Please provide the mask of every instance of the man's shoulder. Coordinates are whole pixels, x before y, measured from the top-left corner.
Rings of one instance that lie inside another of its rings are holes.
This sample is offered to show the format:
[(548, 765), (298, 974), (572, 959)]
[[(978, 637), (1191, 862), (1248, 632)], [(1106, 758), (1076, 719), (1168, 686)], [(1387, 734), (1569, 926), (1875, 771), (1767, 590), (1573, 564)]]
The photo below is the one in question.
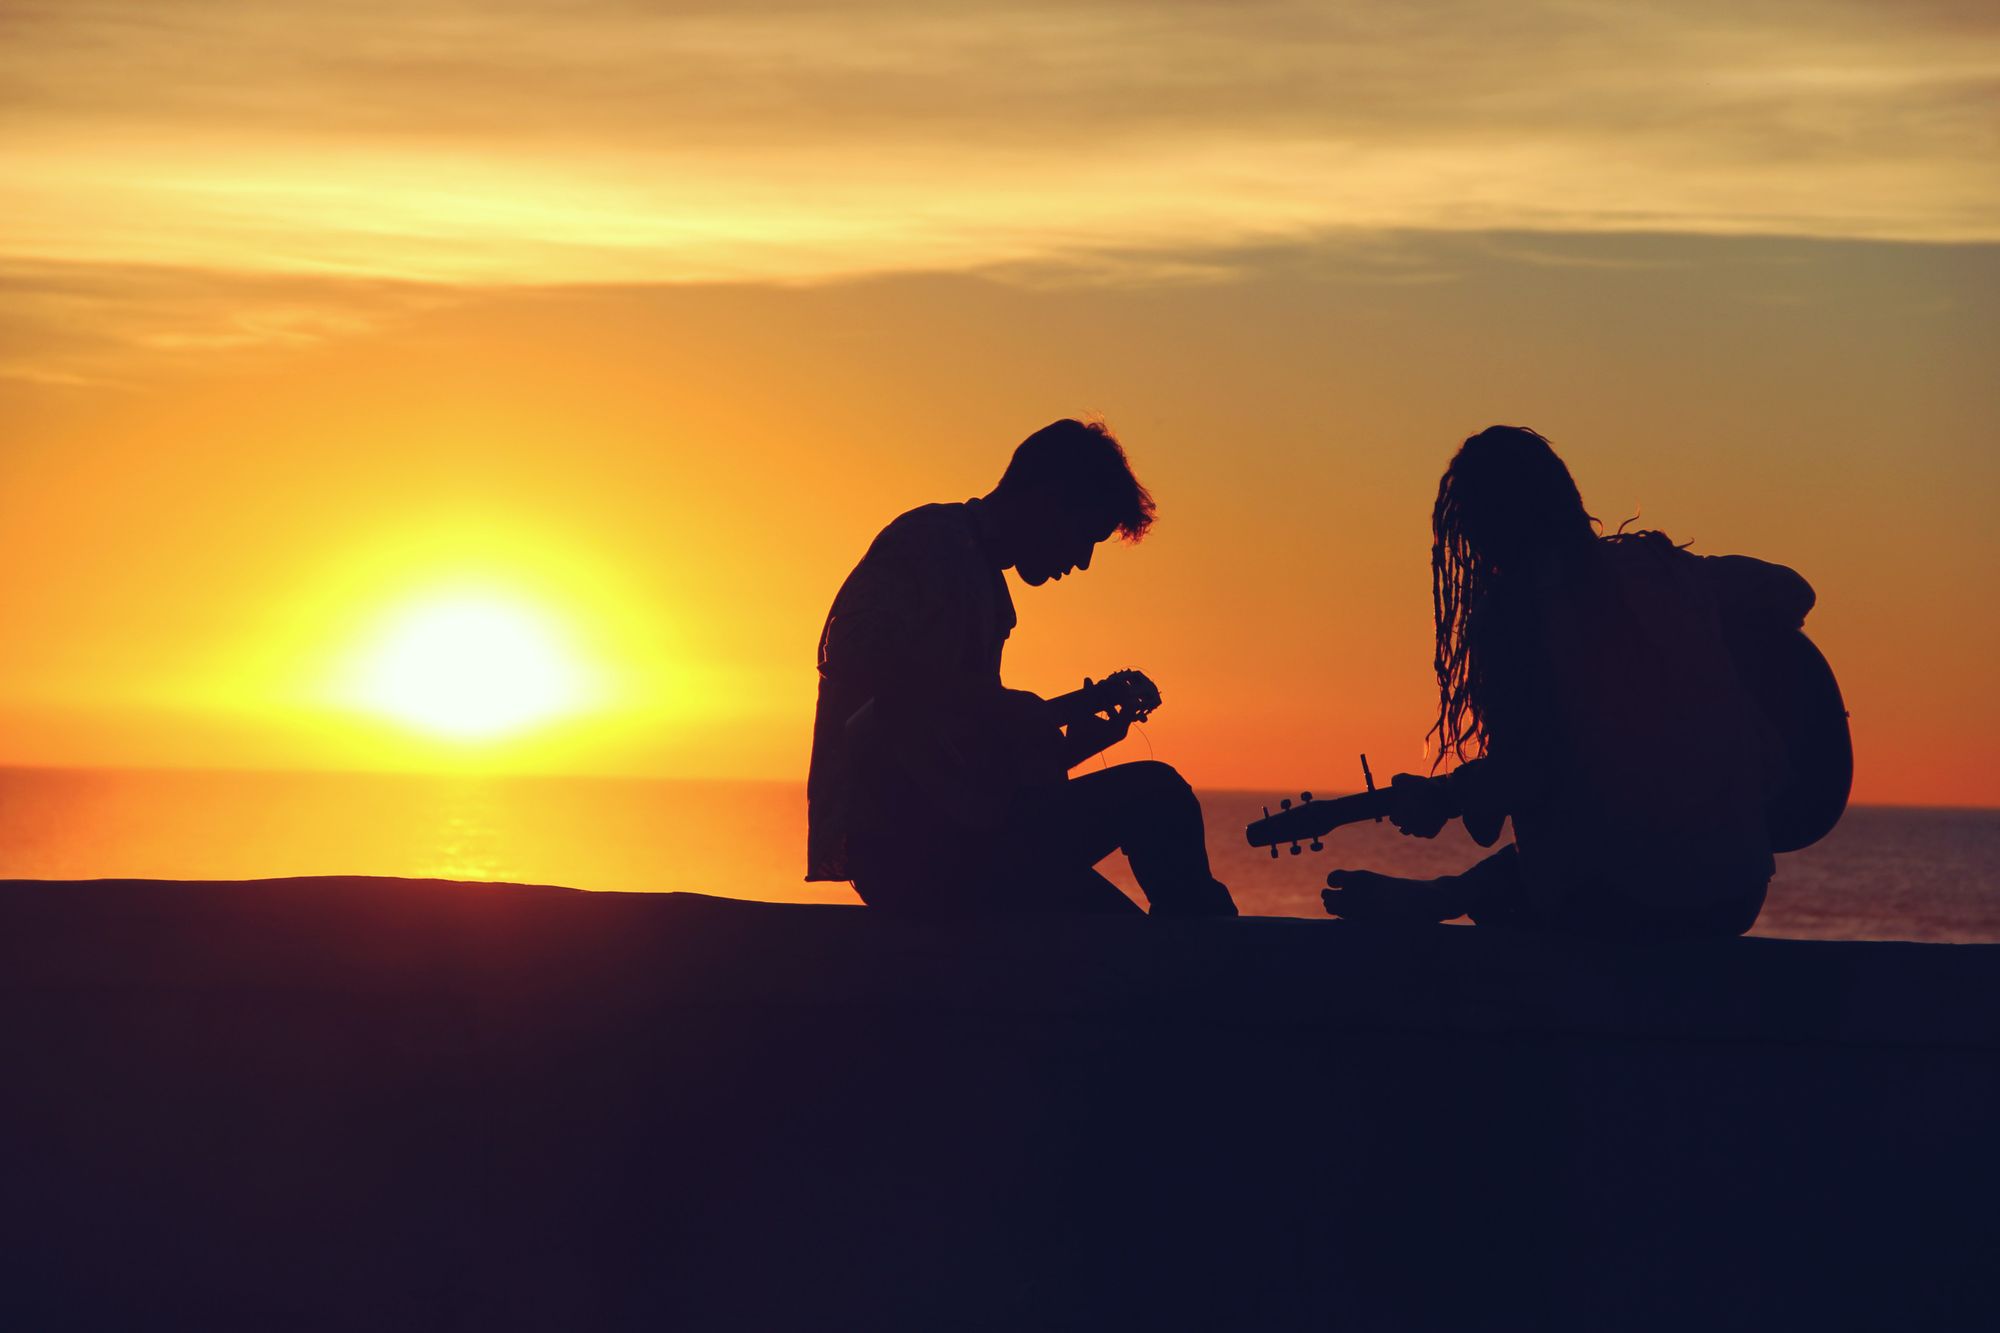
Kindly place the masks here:
[(929, 531), (970, 534), (970, 524), (966, 505), (962, 502), (939, 502), (922, 505), (901, 514), (891, 521), (884, 530)]
[(873, 549), (881, 551), (916, 548), (927, 549), (970, 547), (975, 539), (964, 503), (932, 503), (904, 512), (886, 525), (876, 539)]

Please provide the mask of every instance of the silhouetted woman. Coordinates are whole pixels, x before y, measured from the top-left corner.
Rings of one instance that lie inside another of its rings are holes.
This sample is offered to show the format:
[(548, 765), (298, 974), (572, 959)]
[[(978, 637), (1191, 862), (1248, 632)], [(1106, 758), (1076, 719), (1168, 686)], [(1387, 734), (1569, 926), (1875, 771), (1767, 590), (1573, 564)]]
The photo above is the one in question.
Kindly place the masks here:
[(1516, 841), (1462, 875), (1409, 881), (1362, 871), (1335, 871), (1325, 896), (1328, 911), (1356, 920), (1437, 921), (1468, 914), (1478, 923), (1524, 925), (1601, 935), (1728, 936), (1751, 928), (1775, 866), (1764, 812), (1783, 777), (1784, 756), (1774, 729), (1747, 693), (1725, 643), (1724, 622), (1798, 627), (1815, 600), (1810, 586), (1792, 570), (1743, 557), (1696, 557), (1656, 531), (1601, 535), (1566, 467), (1541, 435), (1524, 428), (1494, 426), (1464, 441), (1441, 481), (1432, 518), (1439, 762), (1460, 761), (1445, 777), (1396, 776), (1393, 820), (1404, 833), (1430, 838), (1455, 814), (1481, 846), (1492, 846), (1511, 816)]

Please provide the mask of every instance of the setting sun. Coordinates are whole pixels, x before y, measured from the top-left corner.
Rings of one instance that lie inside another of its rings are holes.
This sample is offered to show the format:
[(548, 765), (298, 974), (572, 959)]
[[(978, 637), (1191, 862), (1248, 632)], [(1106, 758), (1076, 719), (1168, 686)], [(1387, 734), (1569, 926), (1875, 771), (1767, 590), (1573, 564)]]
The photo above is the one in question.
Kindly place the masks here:
[(355, 662), (350, 698), (359, 706), (425, 731), (468, 740), (505, 736), (580, 710), (589, 702), (586, 675), (554, 620), (530, 605), (490, 594), (444, 594), (413, 601), (387, 616)]

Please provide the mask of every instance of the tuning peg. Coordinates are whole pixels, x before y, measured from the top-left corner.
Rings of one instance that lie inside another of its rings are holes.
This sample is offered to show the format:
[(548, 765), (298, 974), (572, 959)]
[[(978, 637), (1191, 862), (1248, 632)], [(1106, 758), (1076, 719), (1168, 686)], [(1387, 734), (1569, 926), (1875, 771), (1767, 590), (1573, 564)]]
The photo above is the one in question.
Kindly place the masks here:
[(1289, 811), (1293, 806), (1293, 802), (1288, 798), (1281, 800), (1281, 811)]
[(1277, 859), (1279, 855), (1277, 844), (1271, 844), (1269, 848), (1269, 852), (1271, 859)]
[(1311, 803), (1313, 799), (1313, 794), (1309, 791), (1305, 791), (1301, 793), (1300, 800), (1301, 804)]
[(1320, 838), (1315, 836), (1309, 845), (1311, 850), (1315, 852), (1319, 852), (1324, 850), (1324, 845)]
[(1294, 856), (1301, 855), (1302, 849), (1299, 843), (1295, 841), (1291, 845), (1290, 850), (1290, 854)]

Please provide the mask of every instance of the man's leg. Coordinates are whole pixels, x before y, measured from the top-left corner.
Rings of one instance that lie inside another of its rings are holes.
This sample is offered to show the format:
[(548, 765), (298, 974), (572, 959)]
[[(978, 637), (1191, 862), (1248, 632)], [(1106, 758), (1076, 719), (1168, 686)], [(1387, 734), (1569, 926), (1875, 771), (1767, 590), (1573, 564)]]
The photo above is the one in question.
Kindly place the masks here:
[(1226, 887), (1214, 878), (1207, 856), (1201, 807), (1191, 788), (1170, 765), (1154, 761), (1136, 761), (1085, 774), (1059, 785), (1033, 791), (1021, 804), (1013, 824), (1028, 855), (1051, 865), (1086, 869), (1116, 849), (1124, 851), (1155, 915), (1232, 916), (1237, 912)]
[(870, 908), (888, 913), (942, 920), (1033, 915), (1143, 915), (1143, 911), (1115, 885), (1089, 867), (1033, 850), (1018, 828), (1008, 827), (994, 840), (968, 834), (952, 840), (918, 834), (872, 836), (858, 830), (850, 839), (849, 860), (856, 872), (853, 888)]
[(1022, 863), (1008, 857), (1009, 870), (989, 884), (980, 885), (980, 914), (989, 916), (1074, 915), (1109, 915), (1144, 916), (1143, 910), (1110, 881), (1087, 866), (1066, 865), (1042, 861)]

